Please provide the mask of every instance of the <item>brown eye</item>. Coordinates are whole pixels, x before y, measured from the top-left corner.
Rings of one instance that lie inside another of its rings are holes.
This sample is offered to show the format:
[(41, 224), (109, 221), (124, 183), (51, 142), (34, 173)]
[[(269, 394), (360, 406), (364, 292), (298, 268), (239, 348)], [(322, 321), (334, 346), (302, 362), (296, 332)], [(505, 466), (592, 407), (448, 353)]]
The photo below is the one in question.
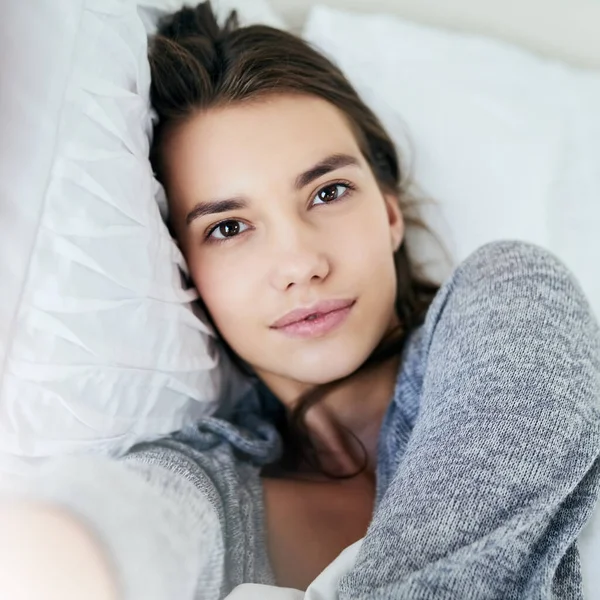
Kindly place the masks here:
[(354, 189), (348, 184), (337, 183), (335, 184), (327, 185), (319, 190), (313, 198), (313, 204), (325, 204), (334, 202), (340, 199), (347, 194), (350, 189)]
[(321, 189), (318, 193), (318, 197), (321, 201), (325, 202), (329, 202), (337, 199), (338, 195), (338, 187), (342, 187), (337, 185), (332, 185)]
[(219, 241), (235, 237), (245, 230), (241, 226), (247, 227), (244, 224), (237, 220), (227, 220), (216, 225), (210, 232), (208, 237)]
[(239, 233), (239, 223), (235, 221), (228, 221), (219, 225), (218, 229), (223, 236), (224, 237), (231, 237)]

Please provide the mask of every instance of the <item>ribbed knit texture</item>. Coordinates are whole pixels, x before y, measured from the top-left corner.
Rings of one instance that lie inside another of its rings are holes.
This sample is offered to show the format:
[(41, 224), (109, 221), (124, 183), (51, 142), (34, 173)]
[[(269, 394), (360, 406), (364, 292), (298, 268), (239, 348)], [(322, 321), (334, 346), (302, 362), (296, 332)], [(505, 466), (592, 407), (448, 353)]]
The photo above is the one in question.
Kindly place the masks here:
[(481, 247), (458, 267), (434, 299), (426, 319), (409, 346), (392, 405), (381, 430), (377, 509), (355, 566), (340, 582), (340, 600), (386, 598), (417, 599), (573, 599), (583, 597), (576, 539), (594, 507), (600, 487), (600, 330), (579, 287), (562, 263), (539, 247), (516, 242), (498, 242)]
[[(400, 599), (405, 600), (575, 600), (583, 597), (576, 539), (598, 500), (600, 485), (600, 329), (577, 282), (561, 262), (542, 248), (521, 242), (504, 241), (486, 244), (461, 263), (436, 295), (425, 322), (409, 339), (379, 439), (376, 507), (354, 568), (340, 581), (340, 600)], [(52, 464), (29, 494), (65, 505), (89, 524), (112, 558), (126, 600), (218, 600), (240, 583), (274, 583), (265, 546), (260, 466), (280, 456), (280, 439), (268, 419), (270, 398), (258, 394), (259, 385), (240, 402), (236, 414), (209, 418), (165, 440), (139, 446), (122, 461), (94, 458), (67, 459)]]

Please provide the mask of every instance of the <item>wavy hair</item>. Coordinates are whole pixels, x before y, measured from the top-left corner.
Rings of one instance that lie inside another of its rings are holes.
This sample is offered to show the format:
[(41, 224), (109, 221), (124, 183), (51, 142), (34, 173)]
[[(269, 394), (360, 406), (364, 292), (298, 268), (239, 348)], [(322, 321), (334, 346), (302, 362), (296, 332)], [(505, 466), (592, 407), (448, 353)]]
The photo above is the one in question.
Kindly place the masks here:
[[(419, 202), (409, 191), (409, 181), (401, 168), (399, 156), (392, 140), (372, 110), (366, 105), (338, 67), (300, 38), (285, 31), (262, 25), (240, 26), (234, 11), (220, 27), (209, 1), (192, 8), (186, 7), (164, 18), (148, 46), (151, 71), (151, 102), (158, 116), (151, 149), (151, 160), (157, 179), (162, 180), (162, 138), (167, 128), (187, 120), (200, 109), (236, 104), (279, 93), (295, 93), (317, 96), (336, 106), (348, 118), (362, 153), (370, 166), (381, 190), (396, 195), (407, 229), (418, 227), (428, 230), (414, 211)], [(400, 326), (384, 338), (359, 369), (346, 377), (317, 387), (304, 395), (289, 415), (282, 406), (273, 419), (283, 439), (284, 452), (281, 460), (266, 470), (271, 475), (294, 472), (303, 464), (332, 478), (347, 478), (362, 472), (368, 463), (365, 448), (363, 465), (357, 473), (340, 475), (326, 472), (320, 463), (318, 451), (311, 440), (305, 422), (305, 413), (335, 387), (361, 371), (369, 369), (401, 353), (409, 334), (423, 322), (429, 306), (440, 285), (428, 279), (409, 253), (406, 237), (394, 255), (398, 283), (395, 304)], [(221, 339), (226, 351), (235, 364), (245, 373), (253, 375), (226, 342)], [(207, 309), (203, 306), (208, 319), (218, 332)]]

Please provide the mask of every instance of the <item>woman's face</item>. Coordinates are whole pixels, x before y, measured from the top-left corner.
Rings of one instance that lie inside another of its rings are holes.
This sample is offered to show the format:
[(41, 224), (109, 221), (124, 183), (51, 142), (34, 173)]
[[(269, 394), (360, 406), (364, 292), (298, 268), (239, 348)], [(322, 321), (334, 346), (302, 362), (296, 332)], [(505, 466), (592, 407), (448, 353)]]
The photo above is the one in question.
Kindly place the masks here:
[[(172, 224), (198, 290), (219, 331), (231, 347), (273, 389), (304, 390), (308, 384), (322, 384), (350, 374), (364, 362), (383, 337), (398, 321), (394, 309), (396, 278), (393, 255), (403, 238), (403, 222), (395, 196), (382, 194), (344, 115), (330, 103), (312, 96), (285, 95), (201, 112), (169, 133), (164, 148), (165, 182), (170, 203)], [(328, 323), (341, 321), (332, 329), (303, 336), (283, 328), (274, 328), (274, 323), (291, 311), (331, 300), (354, 301), (350, 309), (328, 317)]]

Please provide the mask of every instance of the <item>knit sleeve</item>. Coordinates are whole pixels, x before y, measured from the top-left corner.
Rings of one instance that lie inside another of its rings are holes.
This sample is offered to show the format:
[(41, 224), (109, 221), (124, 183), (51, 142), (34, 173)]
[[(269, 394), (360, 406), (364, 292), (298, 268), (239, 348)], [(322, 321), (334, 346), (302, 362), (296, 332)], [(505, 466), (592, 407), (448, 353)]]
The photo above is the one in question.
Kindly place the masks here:
[(420, 342), (420, 361), (412, 385), (419, 396), (419, 411), (403, 455), (398, 457), (353, 569), (340, 582), (340, 599), (400, 598), (406, 600), (562, 598), (570, 600), (583, 597), (576, 539), (598, 500), (600, 485), (600, 337), (599, 326), (575, 278), (555, 256), (535, 245), (508, 241), (484, 245), (459, 265), (439, 291), (428, 312)]
[(64, 509), (83, 524), (102, 549), (114, 573), (121, 598), (128, 600), (200, 599), (215, 600), (221, 597), (224, 575), (224, 550), (222, 527), (215, 504), (210, 497), (211, 488), (208, 481), (202, 482), (203, 474), (194, 464), (183, 464), (184, 457), (161, 449), (161, 459), (147, 461), (143, 453), (121, 460), (96, 457), (64, 458), (50, 462), (40, 474), (19, 492), (23, 496)]

